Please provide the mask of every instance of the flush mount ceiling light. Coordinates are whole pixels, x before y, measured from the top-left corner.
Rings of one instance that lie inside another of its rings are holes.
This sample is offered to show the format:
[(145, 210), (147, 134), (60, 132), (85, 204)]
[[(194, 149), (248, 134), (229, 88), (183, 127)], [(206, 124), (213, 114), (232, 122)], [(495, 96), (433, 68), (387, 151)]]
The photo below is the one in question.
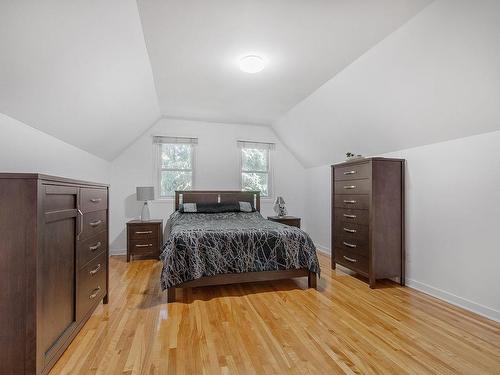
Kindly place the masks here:
[(266, 64), (264, 59), (261, 57), (257, 55), (249, 55), (242, 57), (239, 62), (240, 69), (244, 72), (252, 74), (257, 73), (263, 70)]

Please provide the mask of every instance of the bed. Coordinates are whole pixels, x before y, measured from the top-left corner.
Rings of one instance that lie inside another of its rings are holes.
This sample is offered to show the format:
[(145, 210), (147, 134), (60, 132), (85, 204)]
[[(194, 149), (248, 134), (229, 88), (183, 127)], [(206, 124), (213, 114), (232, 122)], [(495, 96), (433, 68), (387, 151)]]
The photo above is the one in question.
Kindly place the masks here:
[[(309, 236), (300, 229), (264, 219), (260, 213), (260, 193), (252, 191), (175, 191), (175, 211), (170, 217), (167, 223), (168, 239), (162, 248), (161, 257), (163, 264), (161, 279), (162, 290), (167, 290), (169, 303), (175, 301), (176, 289), (192, 287), (285, 279), (299, 277), (308, 277), (308, 288), (315, 288), (320, 269), (314, 245)], [(253, 210), (249, 212), (184, 213), (179, 210), (184, 203), (211, 204), (237, 204), (241, 202), (249, 202)]]

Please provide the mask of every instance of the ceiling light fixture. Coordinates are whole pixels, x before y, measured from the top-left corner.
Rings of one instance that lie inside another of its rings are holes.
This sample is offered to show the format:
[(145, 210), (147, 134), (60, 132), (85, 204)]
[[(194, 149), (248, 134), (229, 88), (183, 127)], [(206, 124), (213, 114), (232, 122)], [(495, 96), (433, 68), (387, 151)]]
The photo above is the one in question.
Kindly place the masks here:
[(253, 73), (257, 73), (263, 70), (266, 64), (263, 58), (257, 55), (248, 55), (241, 58), (239, 64), (240, 68), (243, 72), (253, 74)]

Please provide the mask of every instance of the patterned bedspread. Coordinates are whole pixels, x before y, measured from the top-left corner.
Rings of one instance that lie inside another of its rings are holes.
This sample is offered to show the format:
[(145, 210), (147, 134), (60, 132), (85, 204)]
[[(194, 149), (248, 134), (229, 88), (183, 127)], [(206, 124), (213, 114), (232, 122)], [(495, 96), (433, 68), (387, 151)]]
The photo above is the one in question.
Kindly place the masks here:
[(195, 213), (181, 213), (177, 211), (170, 216), (168, 223), (170, 233), (168, 239), (162, 249), (161, 258), (163, 262), (163, 268), (161, 276), (161, 284), (163, 289), (204, 276), (210, 276), (220, 274), (305, 268), (319, 274), (320, 269), (314, 244), (308, 235), (299, 229), (264, 219), (259, 212), (246, 213), (238, 212), (207, 214)]

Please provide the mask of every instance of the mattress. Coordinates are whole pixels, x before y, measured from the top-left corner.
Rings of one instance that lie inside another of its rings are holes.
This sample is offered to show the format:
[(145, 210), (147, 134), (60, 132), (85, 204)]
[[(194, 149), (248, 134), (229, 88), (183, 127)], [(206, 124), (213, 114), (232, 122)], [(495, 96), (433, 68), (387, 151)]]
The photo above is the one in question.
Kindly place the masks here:
[(162, 264), (161, 283), (163, 289), (206, 276), (235, 273), (284, 270), (305, 268), (319, 275), (320, 269), (314, 244), (309, 235), (300, 229), (264, 219), (259, 212), (234, 212), (205, 214), (199, 213), (181, 213), (177, 210), (170, 217), (167, 223), (169, 234), (161, 253)]

